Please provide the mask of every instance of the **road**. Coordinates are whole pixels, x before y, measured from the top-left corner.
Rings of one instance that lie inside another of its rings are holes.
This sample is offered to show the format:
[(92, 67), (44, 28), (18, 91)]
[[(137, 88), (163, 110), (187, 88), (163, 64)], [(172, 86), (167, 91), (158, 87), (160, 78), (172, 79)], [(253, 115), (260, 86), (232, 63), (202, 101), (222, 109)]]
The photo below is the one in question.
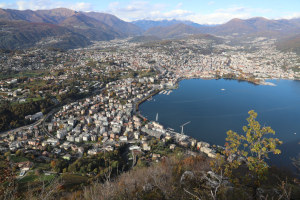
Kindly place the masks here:
[(24, 126), (14, 129), (10, 130), (0, 133), (1, 138), (2, 137), (6, 137), (10, 132), (18, 132), (24, 129), (27, 129), (31, 127), (40, 125), (42, 122), (44, 118), (43, 116), (43, 118), (31, 124)]
[[(56, 105), (47, 115), (43, 116), (43, 118), (31, 124), (14, 129), (13, 129), (0, 133), (0, 137), (6, 137), (12, 132), (18, 132), (24, 129), (27, 129), (34, 126), (38, 126), (42, 124), (42, 129), (47, 136), (49, 137), (53, 137), (53, 135), (49, 133), (45, 126), (45, 123), (47, 119), (60, 109), (61, 109), (62, 106), (72, 102), (74, 102), (69, 99), (67, 99), (62, 102)], [(95, 95), (97, 93), (101, 94), (100, 93), (106, 88), (104, 87), (98, 90), (93, 91), (91, 96)], [(84, 98), (75, 101), (79, 101), (90, 97), (84, 97)]]
[[(48, 114), (44, 116), (39, 120), (31, 124), (27, 125), (14, 129), (13, 129), (0, 133), (0, 137), (5, 137), (11, 132), (18, 132), (24, 129), (27, 129), (34, 126), (38, 126), (43, 123), (43, 126), (47, 118), (53, 114), (58, 108), (61, 108), (61, 103), (57, 105), (48, 113)], [(48, 132), (47, 130), (46, 134)], [(69, 101), (68, 99), (67, 101)], [(64, 104), (63, 102), (62, 104)], [(60, 107), (57, 107), (58, 106)]]
[(59, 108), (56, 108), (49, 112), (46, 116), (42, 121), (42, 129), (44, 132), (48, 137), (52, 137), (53, 135), (49, 133), (45, 126), (45, 123), (49, 117), (53, 115), (53, 114), (59, 110), (60, 110), (61, 107), (57, 107)]

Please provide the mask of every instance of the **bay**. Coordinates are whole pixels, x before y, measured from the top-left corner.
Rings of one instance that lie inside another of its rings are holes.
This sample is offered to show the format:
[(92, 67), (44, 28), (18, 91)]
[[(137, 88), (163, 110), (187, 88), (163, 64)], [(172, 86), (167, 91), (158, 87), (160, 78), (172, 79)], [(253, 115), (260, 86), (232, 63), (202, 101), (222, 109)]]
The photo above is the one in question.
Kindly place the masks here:
[(173, 90), (169, 95), (159, 94), (153, 97), (151, 101), (147, 101), (140, 105), (139, 109), (142, 115), (151, 121), (155, 119), (158, 112), (158, 121), (166, 128), (172, 128), (181, 133), (180, 125), (190, 121), (184, 128), (184, 133), (198, 140), (208, 142), (212, 144), (224, 145), (227, 131), (232, 130), (243, 134), (242, 127), (247, 124), (248, 111), (253, 110), (258, 113), (258, 121), (263, 125), (272, 127), (277, 132), (275, 136), (284, 142), (280, 148), (284, 151), (280, 156), (272, 157), (269, 162), (278, 166), (283, 166), (292, 169), (290, 158), (297, 156), (300, 152), (300, 81), (284, 80), (268, 80), (277, 86), (260, 85), (256, 85), (246, 82), (241, 82), (234, 80), (226, 80), (222, 79), (216, 80), (190, 79), (180, 81), (178, 89)]

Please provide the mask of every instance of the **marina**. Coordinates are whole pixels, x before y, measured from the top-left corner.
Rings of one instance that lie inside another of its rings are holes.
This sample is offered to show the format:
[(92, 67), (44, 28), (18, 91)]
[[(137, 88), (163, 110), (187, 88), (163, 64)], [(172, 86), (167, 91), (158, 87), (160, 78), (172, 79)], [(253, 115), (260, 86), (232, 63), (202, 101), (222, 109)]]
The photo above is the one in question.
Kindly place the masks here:
[(166, 95), (170, 95), (172, 92), (172, 90), (162, 90), (158, 93), (161, 94)]

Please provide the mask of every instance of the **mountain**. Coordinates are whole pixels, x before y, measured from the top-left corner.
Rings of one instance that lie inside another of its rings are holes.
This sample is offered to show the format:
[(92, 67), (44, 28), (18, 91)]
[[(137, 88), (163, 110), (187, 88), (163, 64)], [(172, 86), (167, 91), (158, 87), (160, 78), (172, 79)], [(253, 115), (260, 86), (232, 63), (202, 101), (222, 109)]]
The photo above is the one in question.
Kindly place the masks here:
[(300, 31), (300, 22), (298, 25), (297, 21), (289, 20), (270, 20), (265, 18), (259, 17), (255, 17), (257, 18), (252, 18), (244, 20), (240, 19), (233, 19), (226, 23), (218, 26), (203, 28), (199, 28), (204, 32), (219, 35), (246, 35), (267, 36), (273, 36), (280, 37), (284, 35), (287, 35), (294, 32)]
[[(80, 12), (80, 14), (82, 14), (90, 18), (85, 18), (86, 21), (93, 21), (92, 19), (96, 20), (109, 26), (114, 29), (114, 31), (119, 33), (121, 35), (131, 36), (135, 35), (139, 35), (144, 31), (138, 27), (133, 24), (124, 21), (120, 19), (113, 15), (104, 13), (92, 12)], [(60, 8), (56, 9), (39, 11), (36, 11), (45, 18), (50, 19), (59, 24), (66, 19), (75, 15), (79, 15), (79, 13), (75, 11), (64, 8)], [(96, 22), (91, 22), (94, 23)]]
[[(146, 20), (142, 20), (131, 22), (147, 31), (144, 33), (147, 35), (155, 35), (161, 37), (173, 37), (180, 34), (174, 34), (174, 29), (174, 27), (179, 26), (181, 30), (177, 30), (175, 32), (191, 34), (204, 33), (225, 36), (229, 35), (240, 36), (254, 36), (277, 37), (282, 37), (290, 35), (294, 33), (300, 33), (300, 19), (294, 19), (288, 20), (284, 19), (278, 20), (270, 20), (265, 18), (259, 17), (247, 19), (246, 20), (240, 19), (233, 19), (228, 22), (224, 24), (210, 26), (197, 24), (190, 21), (168, 20), (156, 21)], [(186, 25), (184, 28), (182, 24)]]
[(127, 36), (131, 36), (140, 35), (143, 33), (143, 30), (137, 26), (133, 24), (122, 20), (113, 15), (109, 14), (94, 12), (83, 12), (83, 14), (89, 17), (93, 18), (110, 26), (113, 27), (119, 32), (126, 34)]
[(293, 51), (300, 55), (300, 34), (295, 34), (297, 35), (290, 36), (282, 39), (277, 42), (277, 48), (282, 51)]
[[(25, 11), (6, 9), (7, 10), (1, 9), (0, 12), (0, 18), (8, 20), (22, 20), (30, 22), (38, 22), (43, 23), (58, 24), (63, 25), (65, 20), (70, 21), (74, 20), (75, 22), (78, 20), (71, 19), (67, 18), (82, 17), (78, 21), (82, 24), (85, 20), (87, 25), (88, 23), (95, 24), (95, 20), (96, 20), (109, 26), (121, 35), (131, 36), (136, 35), (140, 35), (143, 31), (138, 27), (133, 24), (124, 21), (112, 15), (103, 13), (91, 12), (79, 12), (64, 8), (56, 8), (58, 9), (44, 10), (36, 10), (38, 11), (24, 10)], [(88, 16), (85, 18), (79, 15), (83, 15)], [(102, 27), (105, 25), (101, 25)]]
[(300, 18), (292, 18), (294, 19), (290, 19), (289, 21), (294, 24), (298, 26), (300, 26)]
[[(69, 41), (77, 41), (80, 37), (83, 42), (79, 42), (79, 45), (74, 45), (75, 48), (84, 44), (89, 44), (93, 40), (99, 41), (125, 37), (136, 32), (139, 33), (139, 28), (121, 20), (111, 15), (91, 13), (89, 14), (79, 12), (64, 8), (60, 8), (56, 9), (31, 11), (32, 10), (23, 10), (25, 11), (6, 9), (0, 9), (0, 18), (5, 24), (0, 25), (0, 33), (2, 38), (10, 38), (10, 41), (14, 40), (9, 36), (4, 37), (6, 28), (2, 26), (7, 26), (11, 21), (11, 27), (15, 32), (11, 33), (17, 35), (16, 45), (13, 42), (5, 42), (5, 48), (19, 48), (36, 44), (40, 40), (44, 39), (47, 37), (53, 36), (57, 38), (61, 37), (61, 38), (65, 39), (69, 38)], [(22, 31), (16, 26), (18, 24), (25, 28), (26, 37), (21, 37)], [(48, 27), (54, 27), (54, 31), (52, 32), (48, 30)], [(22, 39), (24, 39), (24, 45), (20, 44)], [(41, 26), (41, 31), (38, 30), (37, 26)], [(31, 44), (27, 38), (31, 38)], [(33, 34), (36, 38), (29, 36)], [(30, 32), (30, 27), (32, 27), (32, 31)], [(94, 16), (90, 18), (88, 15)], [(106, 21), (109, 25), (102, 21)], [(55, 31), (57, 30), (65, 30), (63, 31)], [(65, 37), (67, 33), (68, 37)], [(90, 40), (87, 43), (86, 40)], [(63, 46), (69, 46), (68, 44)], [(21, 24), (22, 21), (24, 25)]]
[(32, 23), (21, 21), (0, 20), (0, 25), (1, 29), (0, 34), (0, 49), (18, 49), (27, 48), (35, 46), (52, 47), (56, 48), (69, 49), (74, 48), (83, 47), (90, 44), (89, 40), (85, 37), (79, 34), (73, 32), (66, 28), (57, 25), (42, 23)]
[(39, 10), (35, 11), (38, 15), (42, 17), (45, 23), (58, 24), (59, 24), (67, 18), (72, 16), (78, 13), (77, 11), (72, 10), (64, 8), (55, 8), (57, 9), (45, 10)]
[(58, 24), (62, 21), (71, 16), (77, 13), (78, 12), (68, 9), (64, 8), (60, 8), (48, 10), (39, 10), (35, 11), (29, 10), (22, 10), (2, 9), (0, 7), (0, 17), (1, 19), (10, 20), (21, 20), (29, 22), (47, 23), (54, 24)]
[[(44, 40), (50, 37), (70, 42), (64, 43), (64, 46), (68, 47), (76, 41), (82, 40), (78, 45), (74, 44), (74, 48), (88, 44), (92, 41), (109, 40), (119, 38), (141, 36), (135, 40), (157, 40), (157, 37), (162, 38), (174, 38), (201, 33), (224, 36), (233, 35), (238, 38), (238, 36), (261, 36), (281, 38), (286, 38), (291, 37), (296, 34), (300, 34), (300, 18), (288, 20), (284, 19), (278, 20), (270, 20), (265, 18), (259, 17), (244, 20), (240, 19), (233, 19), (224, 24), (211, 26), (201, 25), (190, 21), (172, 20), (153, 21), (151, 20), (140, 20), (129, 23), (109, 14), (93, 12), (79, 12), (64, 8), (58, 8), (56, 9), (31, 11), (33, 10), (24, 10), (0, 9), (0, 18), (1, 22), (0, 27), (1, 41), (3, 42), (2, 46), (14, 48), (19, 48), (36, 44), (40, 42), (45, 43)], [(25, 28), (24, 34), (17, 26)], [(6, 35), (9, 27), (11, 35)], [(24, 38), (24, 44), (21, 43)], [(24, 21), (24, 25), (20, 24)], [(54, 27), (52, 31), (50, 27)], [(8, 41), (4, 41), (5, 37)], [(12, 34), (16, 37), (11, 37)]]
[(92, 40), (110, 40), (119, 37), (125, 37), (125, 35), (112, 27), (93, 18), (89, 17), (84, 14), (80, 13), (75, 13), (75, 14), (67, 18), (59, 24), (59, 25), (70, 28), (75, 32), (79, 33), (83, 35)]
[(144, 34), (146, 35), (150, 35), (155, 36), (161, 38), (175, 38), (185, 36), (185, 35), (200, 34), (201, 32), (200, 30), (192, 26), (191, 26), (184, 24), (174, 24), (174, 25), (163, 27), (154, 27), (147, 30)]
[(191, 21), (186, 21), (178, 20), (172, 19), (174, 20), (162, 20), (158, 21), (148, 20), (141, 20), (133, 21), (132, 23), (144, 30), (147, 30), (151, 28), (159, 26), (162, 27), (164, 27), (179, 24), (184, 24), (198, 28), (201, 27), (205, 27), (205, 25), (201, 25), (193, 22)]
[(22, 11), (19, 10), (3, 9), (0, 8), (0, 19), (7, 20), (22, 20), (30, 22), (45, 22), (45, 20), (35, 12), (30, 10), (26, 10)]

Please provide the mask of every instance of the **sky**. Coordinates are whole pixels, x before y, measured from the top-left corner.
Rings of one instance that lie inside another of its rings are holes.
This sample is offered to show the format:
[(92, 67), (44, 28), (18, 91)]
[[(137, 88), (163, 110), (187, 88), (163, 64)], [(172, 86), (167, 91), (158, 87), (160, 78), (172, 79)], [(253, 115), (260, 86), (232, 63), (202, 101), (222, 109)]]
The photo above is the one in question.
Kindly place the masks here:
[(300, 0), (183, 0), (101, 0), (0, 0), (0, 8), (24, 10), (28, 9), (33, 10), (39, 10), (56, 8), (61, 7), (72, 9), (78, 11), (93, 11), (109, 13), (114, 15), (126, 21), (132, 21), (141, 19), (158, 20), (166, 19), (169, 20), (173, 19), (186, 20), (190, 20), (202, 24), (217, 24), (224, 23), (234, 18), (238, 18), (245, 19), (253, 17), (265, 17), (271, 19), (287, 19), (300, 17)]

